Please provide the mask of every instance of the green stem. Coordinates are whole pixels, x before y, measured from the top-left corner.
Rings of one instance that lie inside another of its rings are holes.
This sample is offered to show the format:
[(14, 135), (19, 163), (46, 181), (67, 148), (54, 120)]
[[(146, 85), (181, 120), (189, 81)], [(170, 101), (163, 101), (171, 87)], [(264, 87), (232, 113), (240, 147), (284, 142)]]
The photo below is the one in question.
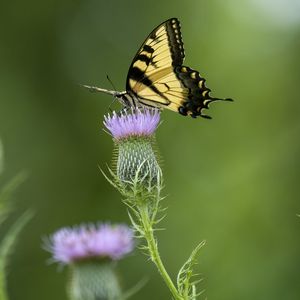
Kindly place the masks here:
[(157, 242), (154, 236), (153, 230), (149, 215), (147, 203), (141, 203), (138, 207), (141, 218), (141, 224), (143, 228), (144, 236), (145, 240), (146, 239), (151, 259), (157, 267), (162, 277), (172, 294), (174, 299), (179, 300), (184, 300), (184, 298), (180, 295), (166, 270), (160, 257), (158, 249)]

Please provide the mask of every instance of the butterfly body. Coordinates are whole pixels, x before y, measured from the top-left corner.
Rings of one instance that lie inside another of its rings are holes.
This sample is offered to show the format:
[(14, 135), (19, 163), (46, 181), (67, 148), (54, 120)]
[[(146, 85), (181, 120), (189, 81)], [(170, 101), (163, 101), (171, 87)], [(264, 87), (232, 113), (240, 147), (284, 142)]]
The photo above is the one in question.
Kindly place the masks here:
[(132, 62), (129, 69), (126, 82), (126, 91), (123, 92), (111, 91), (95, 87), (85, 86), (92, 91), (102, 92), (110, 94), (117, 98), (125, 107), (155, 107), (161, 109), (166, 108), (179, 113), (184, 116), (189, 115), (194, 118), (199, 117), (210, 118), (203, 113), (203, 109), (208, 109), (210, 103), (217, 100), (222, 100), (233, 101), (229, 99), (214, 98), (209, 95), (210, 91), (205, 85), (205, 79), (200, 76), (199, 72), (188, 67), (182, 65), (185, 57), (179, 22), (177, 18), (171, 18), (158, 26), (153, 30), (139, 49)]

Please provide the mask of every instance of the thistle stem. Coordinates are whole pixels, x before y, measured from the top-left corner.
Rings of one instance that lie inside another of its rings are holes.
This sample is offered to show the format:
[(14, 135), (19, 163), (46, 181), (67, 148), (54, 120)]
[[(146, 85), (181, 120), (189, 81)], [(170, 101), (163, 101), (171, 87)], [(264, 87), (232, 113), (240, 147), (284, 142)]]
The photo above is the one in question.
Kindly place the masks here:
[(175, 286), (172, 280), (166, 270), (159, 254), (157, 243), (156, 239), (154, 235), (154, 231), (152, 227), (152, 223), (150, 218), (147, 203), (142, 202), (138, 207), (141, 219), (141, 224), (145, 239), (146, 239), (149, 251), (149, 254), (151, 259), (158, 269), (162, 277), (173, 296), (174, 300), (184, 300), (184, 298), (180, 295)]

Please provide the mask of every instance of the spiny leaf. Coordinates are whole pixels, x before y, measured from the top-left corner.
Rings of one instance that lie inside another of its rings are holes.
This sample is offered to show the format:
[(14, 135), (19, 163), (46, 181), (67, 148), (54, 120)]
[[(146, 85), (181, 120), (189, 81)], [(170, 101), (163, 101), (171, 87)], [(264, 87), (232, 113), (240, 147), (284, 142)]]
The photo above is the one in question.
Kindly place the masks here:
[(33, 216), (33, 212), (31, 211), (26, 211), (22, 216), (17, 219), (17, 220), (11, 227), (2, 240), (0, 246), (0, 299), (3, 300), (7, 300), (6, 285), (5, 269), (8, 263), (8, 258), (13, 249), (14, 246), (18, 236), (23, 228)]
[(157, 225), (159, 223), (166, 217), (166, 214), (161, 217), (155, 220), (153, 220), (153, 224)]
[(144, 232), (141, 226), (137, 224), (129, 212), (128, 213), (129, 217), (131, 221), (132, 225), (137, 232), (138, 232), (143, 236), (144, 236)]
[[(100, 170), (102, 174), (105, 178), (111, 185), (117, 189), (118, 189), (118, 185), (111, 179), (110, 179), (102, 169), (102, 168), (99, 167)], [(115, 175), (111, 169), (109, 168), (108, 167), (109, 172), (113, 179), (115, 179)]]
[(21, 172), (7, 183), (0, 191), (0, 223), (3, 222), (7, 215), (10, 211), (12, 209), (12, 205), (9, 200), (13, 193), (16, 189), (27, 177), (27, 173), (25, 172)]
[(205, 245), (205, 241), (200, 242), (197, 246), (192, 252), (190, 256), (186, 262), (183, 265), (179, 271), (177, 278), (177, 284), (179, 293), (183, 296), (188, 297), (188, 299), (195, 299), (196, 295), (196, 291), (195, 282), (191, 282), (191, 278), (195, 276), (196, 275), (192, 272), (194, 267), (197, 263), (197, 257), (201, 248)]
[[(203, 290), (197, 293), (196, 290), (196, 286), (194, 285), (192, 285), (192, 296), (191, 300), (195, 300), (205, 292), (205, 290)], [(205, 299), (207, 300), (207, 298)]]

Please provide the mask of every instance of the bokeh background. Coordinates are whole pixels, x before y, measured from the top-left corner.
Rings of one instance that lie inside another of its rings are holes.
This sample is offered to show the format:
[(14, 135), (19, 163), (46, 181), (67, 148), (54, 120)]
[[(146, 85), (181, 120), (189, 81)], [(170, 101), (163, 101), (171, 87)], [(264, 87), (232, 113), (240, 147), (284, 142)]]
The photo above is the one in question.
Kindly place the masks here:
[[(58, 271), (56, 265), (47, 265), (48, 253), (41, 249), (41, 238), (63, 226), (99, 220), (110, 220), (114, 222), (128, 222), (127, 213), (118, 193), (105, 181), (98, 168), (110, 162), (113, 146), (110, 137), (102, 131), (102, 120), (112, 100), (109, 96), (91, 93), (79, 87), (78, 83), (94, 84), (103, 87), (112, 88), (106, 78), (107, 73), (118, 89), (123, 91), (128, 67), (140, 44), (155, 26), (173, 16), (181, 20), (186, 53), (185, 64), (200, 71), (205, 78), (214, 96), (235, 98), (235, 103), (215, 103), (209, 110), (212, 120), (186, 118), (168, 111), (162, 113), (163, 122), (157, 133), (158, 144), (164, 160), (163, 168), (165, 176), (168, 214), (162, 225), (166, 230), (159, 233), (159, 246), (167, 268), (173, 277), (198, 242), (205, 239), (207, 243), (200, 256), (198, 269), (204, 279), (201, 285), (209, 299), (286, 299), (293, 300), (300, 299), (300, 217), (299, 189), (300, 167), (300, 106), (299, 91), (300, 69), (300, 0), (236, 0), (108, 1), (92, 0), (78, 1), (3, 1), (0, 11), (1, 52), (0, 85), (0, 134), (5, 150), (5, 172), (1, 179), (2, 184), (22, 170), (26, 170), (30, 176), (15, 193), (17, 210), (10, 223), (25, 209), (32, 208), (36, 211), (35, 217), (23, 231), (11, 260), (8, 276), (9, 293), (12, 300), (65, 299), (65, 282), (68, 276), (66, 270)], [(148, 284), (133, 299), (170, 299), (169, 293), (152, 264), (137, 251), (119, 264), (118, 269), (124, 289), (128, 289), (142, 278), (149, 278)]]

